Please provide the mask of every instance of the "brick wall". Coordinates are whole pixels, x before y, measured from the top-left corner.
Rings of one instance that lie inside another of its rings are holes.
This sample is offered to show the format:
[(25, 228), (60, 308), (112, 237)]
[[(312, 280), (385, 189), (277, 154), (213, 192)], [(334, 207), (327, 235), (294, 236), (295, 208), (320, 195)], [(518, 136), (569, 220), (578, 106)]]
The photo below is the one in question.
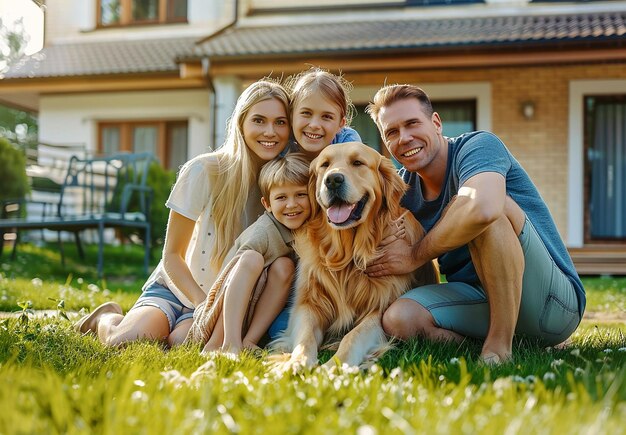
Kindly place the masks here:
[[(590, 79), (626, 79), (626, 64), (600, 64), (596, 65), (578, 65), (476, 69), (434, 70), (391, 72), (384, 74), (355, 74), (348, 77), (357, 86), (378, 86), (384, 83), (455, 83), (477, 81), (490, 82), (492, 87), (492, 129), (505, 143), (531, 176), (550, 209), (562, 236), (565, 240), (567, 227), (568, 137), (568, 114), (569, 82), (573, 80)], [(520, 106), (522, 101), (532, 100), (535, 104), (535, 119), (527, 120), (522, 116)]]

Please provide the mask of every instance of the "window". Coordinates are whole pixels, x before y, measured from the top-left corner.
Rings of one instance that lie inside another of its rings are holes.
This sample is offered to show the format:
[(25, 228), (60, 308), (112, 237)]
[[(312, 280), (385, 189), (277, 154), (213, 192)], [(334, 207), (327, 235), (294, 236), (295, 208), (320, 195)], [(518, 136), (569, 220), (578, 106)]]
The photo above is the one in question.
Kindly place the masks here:
[[(476, 130), (477, 121), (476, 118), (476, 100), (459, 100), (457, 101), (432, 101), (433, 109), (438, 112), (442, 120), (443, 126), (443, 135), (450, 137), (456, 136), (463, 133)], [(358, 132), (361, 137), (363, 142), (383, 154), (389, 157), (389, 153), (382, 141), (378, 130), (375, 124), (369, 115), (365, 113), (365, 109), (366, 105), (356, 105), (356, 113), (352, 122), (352, 127)]]
[(176, 22), (187, 22), (187, 0), (98, 0), (98, 25), (102, 27), (126, 25), (163, 23)]
[(484, 3), (484, 0), (406, 0), (406, 4), (409, 6), (431, 6), (452, 5), (459, 5), (473, 3)]
[(187, 161), (188, 129), (188, 121), (135, 121), (133, 122), (101, 122), (98, 126), (98, 152), (105, 155), (121, 152), (151, 152), (165, 168), (176, 170)]
[(433, 109), (439, 114), (443, 124), (443, 135), (449, 137), (454, 137), (464, 133), (476, 130), (476, 104), (475, 100), (461, 100), (457, 101), (432, 101)]

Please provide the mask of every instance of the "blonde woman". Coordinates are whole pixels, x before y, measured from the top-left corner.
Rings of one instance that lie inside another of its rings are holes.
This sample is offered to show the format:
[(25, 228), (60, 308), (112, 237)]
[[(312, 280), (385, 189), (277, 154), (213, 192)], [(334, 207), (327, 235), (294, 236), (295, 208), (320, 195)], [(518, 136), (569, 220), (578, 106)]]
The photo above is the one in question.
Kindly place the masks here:
[[(256, 179), (263, 165), (281, 153), (287, 145), (290, 134), (288, 94), (282, 86), (272, 81), (262, 80), (251, 84), (239, 98), (228, 126), (227, 136), (223, 145), (214, 152), (201, 155), (187, 162), (181, 170), (166, 205), (170, 210), (162, 260), (144, 285), (142, 295), (124, 317), (120, 306), (113, 302), (104, 303), (75, 324), (75, 329), (82, 333), (95, 333), (103, 343), (114, 346), (140, 339), (153, 339), (166, 341), (170, 345), (182, 343), (193, 320), (193, 309), (204, 300), (236, 238), (264, 212)], [(268, 285), (292, 280), (293, 261), (282, 257), (272, 264), (268, 277)]]

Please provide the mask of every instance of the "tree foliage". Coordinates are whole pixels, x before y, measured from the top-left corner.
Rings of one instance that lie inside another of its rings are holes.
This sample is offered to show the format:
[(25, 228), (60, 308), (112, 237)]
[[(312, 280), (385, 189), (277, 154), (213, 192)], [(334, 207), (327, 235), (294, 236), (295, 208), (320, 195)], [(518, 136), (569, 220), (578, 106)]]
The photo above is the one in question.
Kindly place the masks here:
[(23, 23), (23, 19), (19, 19), (13, 22), (12, 26), (7, 26), (5, 22), (0, 17), (0, 74), (3, 74), (11, 66), (18, 62), (23, 57), (26, 46), (29, 40), (29, 36), (25, 31)]
[(23, 198), (29, 191), (29, 184), (26, 172), (26, 160), (23, 152), (15, 147), (4, 138), (0, 138), (0, 184), (2, 187), (0, 190), (0, 199), (14, 199)]
[[(24, 146), (26, 143), (35, 141), (38, 133), (38, 126), (37, 119), (33, 114), (19, 110), (0, 105), (0, 137), (3, 137), (14, 143)], [(24, 53), (26, 46), (30, 39), (24, 28), (23, 19), (19, 19), (15, 21), (9, 26), (0, 17), (0, 79), (7, 70), (18, 62), (24, 57)]]

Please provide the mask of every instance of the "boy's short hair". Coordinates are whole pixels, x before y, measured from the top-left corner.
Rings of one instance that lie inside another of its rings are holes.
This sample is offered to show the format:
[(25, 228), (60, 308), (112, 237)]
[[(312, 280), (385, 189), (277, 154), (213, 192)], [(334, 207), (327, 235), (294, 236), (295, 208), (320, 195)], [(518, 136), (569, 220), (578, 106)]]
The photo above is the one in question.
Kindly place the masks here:
[(258, 182), (262, 197), (269, 199), (270, 191), (273, 187), (288, 184), (308, 186), (310, 161), (301, 153), (289, 153), (284, 156), (279, 156), (265, 164), (260, 172)]

